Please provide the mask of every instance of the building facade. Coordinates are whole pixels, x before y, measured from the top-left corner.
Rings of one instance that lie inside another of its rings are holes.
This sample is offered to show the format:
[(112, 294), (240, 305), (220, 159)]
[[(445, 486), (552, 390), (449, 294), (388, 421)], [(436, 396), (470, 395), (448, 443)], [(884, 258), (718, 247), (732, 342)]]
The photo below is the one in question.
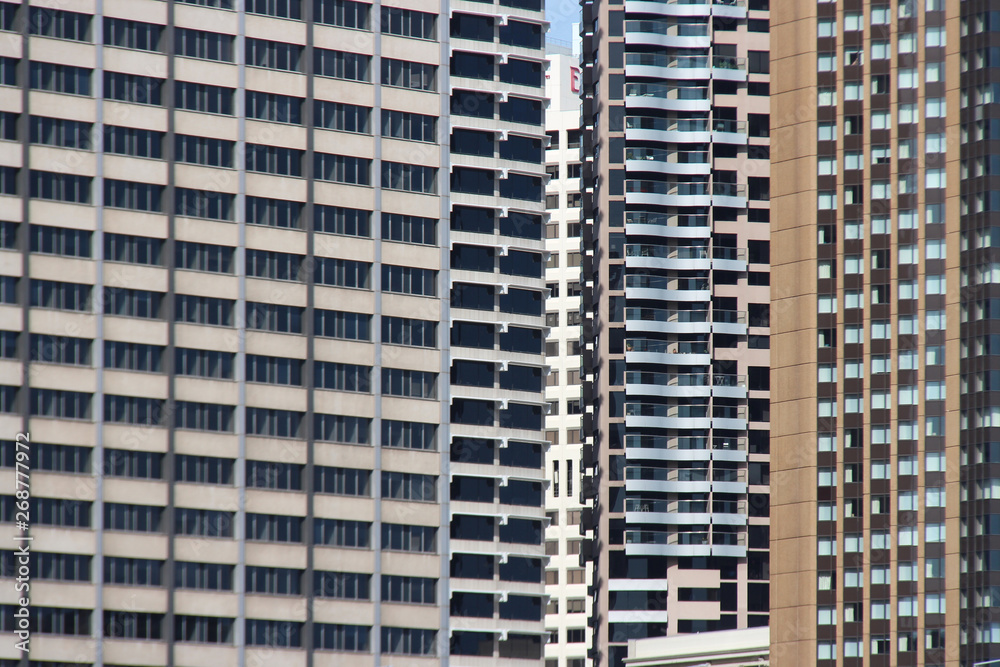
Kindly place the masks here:
[(992, 62), (984, 56), (997, 28), (985, 3), (947, 2), (776, 4), (773, 15), (773, 272), (774, 487), (772, 547), (772, 659), (776, 664), (969, 666), (1000, 657), (996, 591), (994, 461), (997, 401), (992, 382), (995, 261), (991, 128), (997, 127)]
[(593, 506), (583, 516), (593, 535), (583, 550), (594, 569), (594, 664), (621, 666), (630, 639), (766, 625), (768, 619), (769, 283), (768, 14), (766, 1), (668, 3), (628, 1), (583, 3), (584, 170), (583, 299), (585, 346), (582, 351), (584, 418), (584, 494)]
[(544, 78), (543, 5), (535, 0), (370, 3), (347, 0), (69, 0), (55, 9), (44, 3), (0, 3), (0, 387), (2, 564), (1, 627), (11, 631), (15, 608), (15, 485), (18, 432), (31, 434), (31, 653), (0, 647), (1, 664), (143, 665), (444, 665), (538, 664), (544, 645)]
[(546, 362), (551, 369), (547, 377), (546, 398), (549, 405), (546, 421), (546, 437), (550, 444), (547, 461), (550, 482), (546, 499), (546, 508), (550, 522), (546, 532), (546, 553), (550, 556), (546, 572), (546, 592), (549, 598), (546, 626), (551, 635), (545, 651), (547, 667), (583, 667), (589, 663), (586, 656), (591, 634), (587, 626), (589, 571), (579, 562), (582, 543), (580, 493), (582, 441), (581, 437), (580, 326), (581, 321), (580, 306), (581, 221), (580, 78), (579, 57), (566, 48), (550, 44), (546, 45), (550, 64), (547, 85), (550, 106), (546, 114), (546, 130), (550, 139), (546, 156), (546, 169), (550, 177), (545, 198), (549, 216), (546, 236), (547, 262), (546, 277), (549, 298), (546, 302), (546, 325), (550, 328), (546, 344)]

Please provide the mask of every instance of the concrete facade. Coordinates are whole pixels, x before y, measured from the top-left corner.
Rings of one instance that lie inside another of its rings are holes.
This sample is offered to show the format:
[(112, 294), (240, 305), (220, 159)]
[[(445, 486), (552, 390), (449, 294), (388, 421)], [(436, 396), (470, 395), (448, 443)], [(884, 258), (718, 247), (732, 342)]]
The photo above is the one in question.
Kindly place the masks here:
[[(59, 3), (0, 3), (0, 280), (2, 479), (0, 533), (14, 545), (15, 433), (31, 433), (33, 665), (322, 665), (467, 666), (539, 664), (544, 644), (544, 121), (544, 17), (535, 0), (358, 2), (347, 0), (69, 0)], [(6, 628), (18, 598), (8, 578), (0, 598)], [(1, 553), (3, 578), (17, 572), (10, 545)], [(10, 643), (0, 649), (3, 664), (20, 656)]]
[(580, 523), (582, 504), (578, 501), (582, 476), (581, 397), (579, 342), (580, 338), (580, 230), (581, 226), (580, 75), (579, 58), (566, 49), (549, 45), (548, 49), (550, 64), (547, 86), (550, 105), (546, 115), (546, 128), (550, 141), (546, 156), (546, 167), (551, 177), (547, 190), (548, 221), (545, 247), (549, 253), (546, 275), (550, 296), (546, 303), (546, 316), (549, 333), (546, 361), (550, 368), (546, 390), (549, 412), (546, 418), (546, 436), (550, 443), (547, 465), (550, 482), (546, 499), (546, 508), (551, 522), (546, 532), (546, 552), (551, 556), (546, 573), (549, 601), (546, 626), (552, 635), (546, 648), (546, 667), (582, 667), (590, 662), (586, 657), (591, 634), (587, 628), (588, 586), (591, 582), (588, 569), (581, 566), (579, 553), (583, 538)]

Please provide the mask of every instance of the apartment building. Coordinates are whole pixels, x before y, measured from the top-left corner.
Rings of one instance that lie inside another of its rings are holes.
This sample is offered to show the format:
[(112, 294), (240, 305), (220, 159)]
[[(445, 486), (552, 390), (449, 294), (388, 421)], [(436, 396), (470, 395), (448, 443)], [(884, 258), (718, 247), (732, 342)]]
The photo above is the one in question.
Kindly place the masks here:
[(580, 529), (582, 504), (579, 499), (582, 449), (581, 427), (580, 336), (581, 191), (580, 108), (581, 74), (579, 57), (569, 48), (547, 42), (549, 65), (547, 92), (550, 102), (546, 115), (546, 130), (550, 139), (546, 155), (546, 169), (550, 177), (546, 193), (546, 205), (549, 215), (546, 237), (547, 260), (546, 279), (550, 297), (546, 302), (546, 323), (550, 330), (546, 344), (546, 362), (550, 368), (545, 395), (549, 406), (546, 418), (546, 437), (550, 444), (547, 461), (550, 483), (546, 499), (546, 509), (550, 522), (546, 532), (546, 552), (549, 557), (546, 573), (546, 592), (549, 596), (546, 626), (551, 635), (545, 650), (547, 667), (583, 667), (590, 662), (586, 657), (591, 634), (587, 626), (589, 570), (579, 561), (583, 535)]
[(762, 626), (768, 624), (769, 462), (769, 114), (768, 4), (761, 0), (708, 0), (693, 2), (597, 1), (582, 4), (584, 194), (583, 203), (583, 370), (585, 496), (584, 525), (594, 532), (581, 551), (593, 562), (593, 657), (596, 665), (621, 666), (631, 639)]
[[(356, 2), (352, 0), (69, 0), (58, 4), (0, 2), (0, 421), (0, 534), (0, 576), (15, 575), (15, 433), (31, 435), (32, 644), (23, 657), (10, 642), (0, 649), (3, 665), (256, 665), (535, 665), (544, 645), (544, 221), (544, 21), (541, 0)], [(0, 595), (0, 628), (9, 633), (18, 596), (9, 578)]]
[(992, 134), (998, 113), (988, 48), (996, 39), (995, 5), (978, 2), (806, 2), (775, 5), (773, 28), (773, 290), (774, 470), (771, 658), (774, 664), (971, 666), (1000, 659), (1000, 625), (997, 621), (995, 501), (997, 401), (992, 382), (996, 245)]

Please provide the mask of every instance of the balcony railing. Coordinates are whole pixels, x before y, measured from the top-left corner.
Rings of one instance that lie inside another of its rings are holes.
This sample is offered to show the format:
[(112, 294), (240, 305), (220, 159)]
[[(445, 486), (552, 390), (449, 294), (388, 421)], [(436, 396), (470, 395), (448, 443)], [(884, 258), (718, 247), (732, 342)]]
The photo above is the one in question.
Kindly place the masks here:
[(746, 375), (736, 375), (705, 373), (671, 373), (640, 371), (630, 371), (625, 374), (626, 384), (641, 384), (665, 386), (695, 386), (746, 387)]
[(667, 195), (668, 196), (705, 196), (712, 194), (719, 196), (746, 197), (746, 185), (742, 184), (701, 181), (686, 181), (676, 182), (641, 180), (634, 179), (626, 181), (625, 193)]
[(645, 244), (626, 244), (625, 249), (625, 257), (651, 257), (667, 259), (708, 259), (708, 246), (672, 246)]
[(648, 308), (629, 307), (625, 311), (625, 319), (629, 321), (649, 321), (679, 323), (704, 323), (709, 321), (709, 310), (679, 310)]
[(707, 532), (695, 531), (672, 532), (664, 531), (649, 531), (627, 530), (625, 534), (625, 544), (672, 545), (686, 545), (707, 546), (712, 545), (727, 546), (746, 545), (746, 533)]
[(676, 227), (706, 227), (710, 225), (709, 216), (705, 215), (671, 214), (667, 213), (643, 211), (628, 211), (625, 215), (626, 225), (654, 225)]
[(670, 418), (685, 418), (690, 419), (707, 418), (709, 409), (708, 405), (672, 405), (641, 403), (625, 403), (625, 416), (644, 416)]
[(709, 482), (709, 468), (703, 468), (660, 468), (633, 466), (628, 466), (625, 470), (625, 480), (685, 482)]
[(631, 434), (626, 436), (626, 447), (631, 448), (698, 450), (707, 450), (708, 438), (693, 436), (681, 436), (675, 437)]
[(746, 261), (747, 249), (716, 246), (712, 247), (706, 246), (682, 246), (651, 244), (626, 244), (625, 249), (625, 257), (645, 257), (669, 259), (706, 259), (710, 256), (714, 259), (737, 260)]
[(629, 512), (685, 513), (705, 513), (710, 512), (724, 514), (745, 514), (747, 510), (746, 501), (704, 501), (627, 498), (625, 502), (625, 510)]
[(712, 310), (710, 319), (708, 310), (681, 310), (635, 307), (628, 307), (625, 311), (625, 320), (630, 321), (639, 321), (673, 323), (703, 323), (710, 322), (728, 324), (747, 324), (748, 319), (746, 311)]
[(721, 69), (746, 69), (746, 63), (745, 58), (726, 56), (710, 56), (706, 55), (694, 56), (680, 56), (658, 53), (626, 53), (625, 65), (653, 66), (669, 68), (705, 68), (709, 67)]
[(658, 481), (711, 482), (745, 482), (747, 478), (747, 469), (711, 469), (702, 467), (696, 468), (665, 468), (634, 466), (625, 466), (625, 480)]
[(630, 339), (625, 341), (625, 348), (626, 352), (648, 352), (668, 354), (708, 354), (708, 342), (698, 342), (680, 341), (676, 342), (641, 339)]
[[(654, 449), (708, 450), (710, 440), (706, 437), (690, 436), (661, 436), (632, 434), (626, 436), (626, 447), (631, 448)], [(711, 439), (711, 449), (729, 451), (746, 451), (746, 437), (715, 437)]]
[(698, 86), (676, 85), (660, 83), (627, 83), (625, 87), (625, 97), (643, 97), (665, 99), (694, 100), (707, 100), (711, 97), (708, 86)]
[(666, 182), (660, 181), (626, 180), (626, 193), (663, 195), (670, 196), (706, 196), (710, 194), (711, 183), (706, 182)]
[(688, 278), (671, 278), (663, 276), (633, 275), (626, 275), (626, 287), (637, 288), (666, 289), (664, 290), (709, 290), (709, 281), (704, 279)]
[(696, 23), (656, 20), (631, 20), (625, 22), (625, 33), (647, 33), (670, 36), (687, 37), (707, 37), (709, 33), (709, 23), (703, 20)]
[(627, 148), (625, 152), (625, 160), (654, 161), (668, 163), (691, 164), (704, 164), (710, 162), (710, 153), (706, 151), (685, 151), (644, 148)]
[(683, 119), (633, 115), (626, 116), (625, 129), (638, 129), (662, 131), (691, 132), (709, 132), (710, 119), (704, 118)]

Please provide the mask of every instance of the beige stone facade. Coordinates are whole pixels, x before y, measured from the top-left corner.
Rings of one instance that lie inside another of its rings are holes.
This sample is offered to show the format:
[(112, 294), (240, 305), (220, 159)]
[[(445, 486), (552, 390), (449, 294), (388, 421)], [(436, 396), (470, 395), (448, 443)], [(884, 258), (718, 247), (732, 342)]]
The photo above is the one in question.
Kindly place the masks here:
[[(69, 0), (58, 3), (0, 3), (0, 379), (2, 572), (3, 629), (18, 601), (13, 585), (15, 433), (31, 433), (33, 665), (141, 665), (461, 666), (538, 664), (544, 641), (544, 104), (544, 22), (541, 2), (289, 0)], [(10, 642), (0, 649), (3, 664), (20, 656)]]

